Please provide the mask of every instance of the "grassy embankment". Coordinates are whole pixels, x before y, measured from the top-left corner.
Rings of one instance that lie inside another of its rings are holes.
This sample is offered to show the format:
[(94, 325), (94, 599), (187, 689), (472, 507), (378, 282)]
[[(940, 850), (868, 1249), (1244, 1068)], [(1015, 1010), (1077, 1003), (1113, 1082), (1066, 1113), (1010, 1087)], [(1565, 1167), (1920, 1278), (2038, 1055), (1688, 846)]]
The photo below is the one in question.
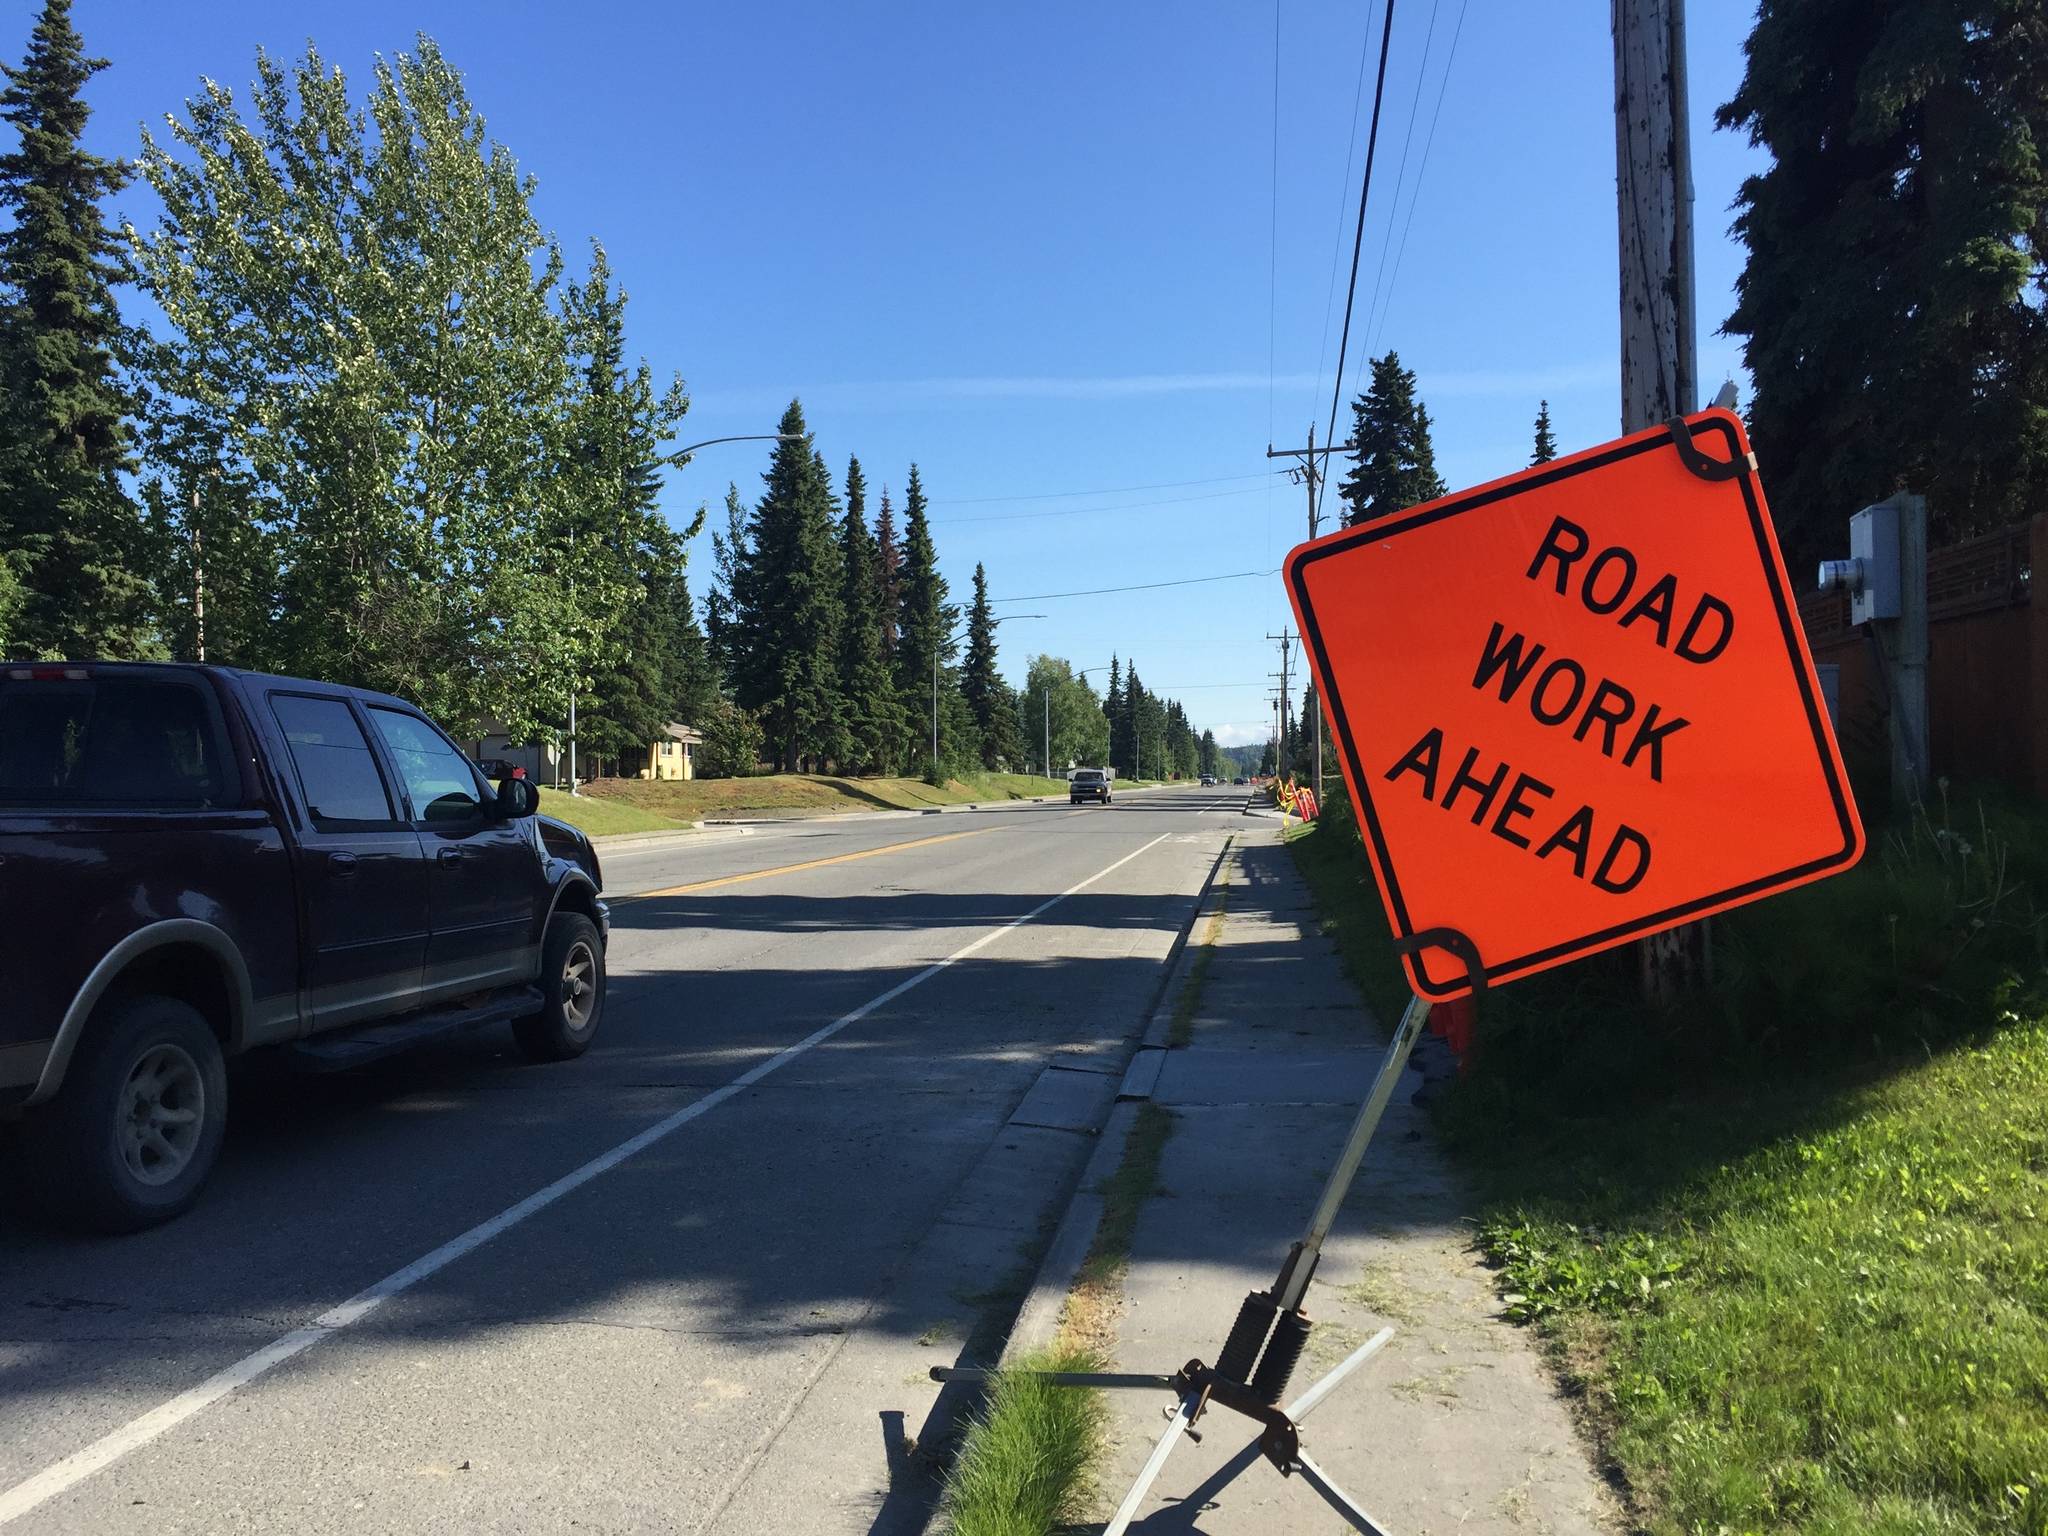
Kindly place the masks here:
[[(783, 774), (713, 780), (653, 781), (634, 779), (601, 779), (587, 785), (578, 800), (601, 801), (624, 812), (637, 812), (657, 819), (650, 825), (609, 827), (605, 830), (660, 830), (702, 819), (737, 817), (792, 817), (875, 810), (918, 810), (945, 806), (994, 803), (1066, 794), (1066, 784), (1034, 775), (984, 773), (949, 779), (942, 787), (914, 778), (868, 778)], [(1117, 789), (1135, 788), (1152, 781), (1118, 781)]]
[[(1650, 1532), (1886, 1536), (1940, 1532), (2048, 1534), (2048, 1008), (2042, 919), (2029, 892), (2048, 893), (2048, 812), (1971, 809), (1874, 830), (1867, 859), (1850, 873), (1715, 920), (1715, 983), (1671, 1013), (1650, 1013), (1635, 998), (1630, 950), (1511, 986), (1483, 1000), (1475, 1065), (1440, 1110), (1442, 1127), (1481, 1199), (1480, 1245), (1498, 1267), (1505, 1314), (1538, 1329), (1604, 1460), (1624, 1478), (1639, 1523)], [(1291, 846), (1356, 977), (1385, 1017), (1406, 998), (1355, 835), (1340, 808), (1336, 821), (1296, 833)]]

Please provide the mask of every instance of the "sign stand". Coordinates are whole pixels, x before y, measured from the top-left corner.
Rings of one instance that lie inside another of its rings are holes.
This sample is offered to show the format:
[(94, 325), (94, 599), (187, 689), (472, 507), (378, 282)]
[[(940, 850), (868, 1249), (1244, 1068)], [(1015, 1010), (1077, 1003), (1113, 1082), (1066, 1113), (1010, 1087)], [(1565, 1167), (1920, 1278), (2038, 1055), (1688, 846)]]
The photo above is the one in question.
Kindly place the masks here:
[[(1193, 1426), (1212, 1403), (1259, 1422), (1258, 1450), (1285, 1476), (1299, 1475), (1353, 1530), (1387, 1536), (1357, 1500), (1334, 1482), (1301, 1446), (1300, 1422), (1347, 1377), (1393, 1338), (1393, 1328), (1383, 1329), (1286, 1407), (1278, 1406), (1308, 1341), (1312, 1321), (1301, 1308), (1325, 1243), (1413, 1049), (1427, 1023), (1431, 1005), (1419, 996), (1411, 996), (1302, 1237), (1292, 1246), (1271, 1288), (1248, 1294), (1213, 1366), (1196, 1357), (1172, 1375), (1137, 1373), (1044, 1373), (1042, 1379), (1061, 1386), (1118, 1388), (1171, 1388), (1179, 1398), (1168, 1424), (1102, 1536), (1124, 1536), (1182, 1434), (1200, 1439)], [(1435, 928), (1403, 941), (1403, 948), (1440, 947), (1465, 963), (1475, 988), (1485, 985), (1477, 951), (1461, 933)], [(933, 1367), (933, 1380), (984, 1382), (998, 1373), (981, 1369)]]

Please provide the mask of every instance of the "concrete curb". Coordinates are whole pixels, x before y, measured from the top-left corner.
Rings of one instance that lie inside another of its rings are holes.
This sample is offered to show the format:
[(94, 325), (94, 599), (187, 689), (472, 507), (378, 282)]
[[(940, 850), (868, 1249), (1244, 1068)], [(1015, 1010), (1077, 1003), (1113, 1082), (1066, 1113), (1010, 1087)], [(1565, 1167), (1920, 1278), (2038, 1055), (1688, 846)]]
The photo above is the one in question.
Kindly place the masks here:
[(1137, 1046), (1126, 1056), (1124, 1080), (1100, 1130), (1098, 1145), (1084, 1169), (1075, 1192), (1044, 1253), (998, 1362), (1003, 1365), (1052, 1342), (1065, 1305), (1100, 1228), (1106, 1203), (1098, 1188), (1120, 1167), (1141, 1104), (1149, 1098), (1165, 1056), (1164, 1043), (1171, 1026), (1174, 1002), (1192, 964), (1190, 939), (1204, 916), (1213, 912), (1218, 875), (1236, 845), (1233, 837), (1217, 855), (1168, 962), (1162, 983)]

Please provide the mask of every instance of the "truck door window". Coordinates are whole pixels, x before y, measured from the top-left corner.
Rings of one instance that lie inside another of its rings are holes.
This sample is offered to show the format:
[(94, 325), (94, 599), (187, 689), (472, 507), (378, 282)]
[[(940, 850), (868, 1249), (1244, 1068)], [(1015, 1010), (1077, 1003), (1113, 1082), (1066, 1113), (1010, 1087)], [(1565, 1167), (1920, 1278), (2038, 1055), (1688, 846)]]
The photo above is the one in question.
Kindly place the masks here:
[(428, 723), (408, 713), (372, 705), (369, 711), (396, 765), (418, 821), (440, 824), (465, 822), (476, 818), (481, 812), (482, 798), (475, 775), (468, 761)]
[(228, 801), (221, 735), (207, 697), (188, 683), (140, 677), (30, 679), (0, 680), (0, 803), (19, 805), (71, 804), (163, 808), (220, 806)]
[(340, 698), (274, 693), (270, 697), (272, 711), (285, 736), (306, 804), (316, 826), (323, 831), (394, 825), (395, 811), (369, 744), (347, 703)]

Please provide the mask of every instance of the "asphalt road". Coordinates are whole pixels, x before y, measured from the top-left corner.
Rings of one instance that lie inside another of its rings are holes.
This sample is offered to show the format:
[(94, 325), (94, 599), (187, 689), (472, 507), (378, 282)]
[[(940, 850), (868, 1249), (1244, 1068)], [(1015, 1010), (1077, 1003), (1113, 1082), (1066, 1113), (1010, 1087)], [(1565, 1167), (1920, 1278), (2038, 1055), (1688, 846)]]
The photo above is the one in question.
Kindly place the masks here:
[[(614, 910), (608, 1009), (599, 1046), (572, 1065), (526, 1067), (495, 1030), (338, 1079), (237, 1072), (224, 1162), (202, 1206), (164, 1229), (120, 1240), (69, 1239), (0, 1212), (0, 1527), (32, 1532), (919, 1529), (929, 1504), (908, 1440), (931, 1407), (918, 1373), (934, 1346), (1000, 1320), (1039, 1216), (941, 1227), (993, 1147), (1040, 1154), (1004, 1125), (1046, 1065), (1132, 1033), (1159, 990), (1168, 953), (1243, 801), (1243, 790), (1130, 793), (1110, 808), (1040, 805), (934, 816), (801, 823), (607, 853), (604, 874)], [(1032, 1211), (1028, 1169), (995, 1204)], [(941, 1252), (954, 1267), (943, 1287), (923, 1273)]]

